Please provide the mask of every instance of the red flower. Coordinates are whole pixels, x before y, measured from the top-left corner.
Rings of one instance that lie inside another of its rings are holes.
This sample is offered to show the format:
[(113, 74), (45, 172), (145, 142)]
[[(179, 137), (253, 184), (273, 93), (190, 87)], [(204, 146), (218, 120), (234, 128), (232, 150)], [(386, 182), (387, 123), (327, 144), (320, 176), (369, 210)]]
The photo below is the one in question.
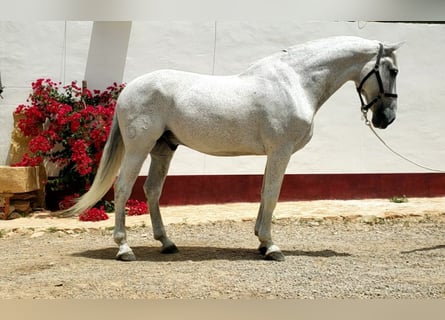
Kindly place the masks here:
[(82, 175), (86, 175), (92, 171), (91, 163), (92, 165), (92, 159), (88, 156), (86, 143), (84, 140), (78, 139), (80, 140), (76, 140), (71, 144), (72, 152), (72, 158), (71, 158), (76, 164), (77, 171)]
[(149, 213), (147, 204), (146, 203), (141, 201), (135, 200), (130, 199), (129, 201), (128, 199), (126, 206), (128, 211), (127, 212), (127, 213), (129, 216), (140, 215), (148, 214)]
[(65, 196), (63, 200), (59, 202), (59, 207), (62, 211), (63, 210), (67, 209), (71, 207), (75, 204), (75, 201), (78, 197), (79, 199), (79, 194), (76, 193), (72, 195)]
[(110, 219), (109, 218), (109, 217), (106, 213), (103, 206), (99, 207), (101, 208), (92, 208), (85, 211), (81, 214), (79, 216), (79, 220), (82, 221), (93, 221), (93, 222)]
[(59, 105), (59, 107), (56, 113), (55, 118), (56, 121), (58, 125), (64, 125), (70, 121), (70, 119), (67, 115), (71, 112), (72, 112), (72, 107), (68, 105), (64, 104), (66, 105)]
[(46, 137), (42, 136), (36, 136), (36, 137), (32, 139), (29, 143), (29, 150), (34, 153), (42, 152), (43, 153), (50, 151), (53, 147), (51, 143)]
[(38, 166), (43, 163), (43, 157), (39, 156), (31, 157), (26, 153), (21, 161), (11, 165), (11, 166), (15, 167), (32, 166)]
[(71, 132), (77, 132), (81, 124), (81, 122), (80, 122), (82, 117), (81, 114), (77, 113), (76, 113), (72, 115), (69, 122), (70, 122), (70, 128)]

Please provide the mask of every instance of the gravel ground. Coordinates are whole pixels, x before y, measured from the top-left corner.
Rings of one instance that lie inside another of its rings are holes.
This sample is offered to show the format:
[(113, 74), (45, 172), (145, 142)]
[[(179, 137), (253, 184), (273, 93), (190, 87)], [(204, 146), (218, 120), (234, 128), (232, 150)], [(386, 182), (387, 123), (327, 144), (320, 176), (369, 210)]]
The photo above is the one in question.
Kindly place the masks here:
[[(274, 239), (286, 256), (285, 262), (264, 261), (256, 250), (258, 243), (253, 233), (254, 221), (250, 217), (231, 221), (176, 222), (167, 225), (167, 232), (180, 248), (180, 254), (162, 255), (158, 243), (153, 239), (150, 222), (133, 225), (129, 228), (129, 242), (138, 258), (136, 262), (125, 263), (113, 260), (117, 250), (112, 239), (112, 230), (108, 227), (93, 228), (45, 229), (27, 228), (1, 229), (0, 243), (3, 249), (0, 254), (1, 273), (0, 282), (0, 298), (222, 298), (307, 298), (445, 298), (445, 213), (440, 209), (434, 214), (417, 214), (381, 219), (302, 219), (295, 216), (276, 218), (273, 225)], [(349, 217), (355, 217), (353, 211)]]

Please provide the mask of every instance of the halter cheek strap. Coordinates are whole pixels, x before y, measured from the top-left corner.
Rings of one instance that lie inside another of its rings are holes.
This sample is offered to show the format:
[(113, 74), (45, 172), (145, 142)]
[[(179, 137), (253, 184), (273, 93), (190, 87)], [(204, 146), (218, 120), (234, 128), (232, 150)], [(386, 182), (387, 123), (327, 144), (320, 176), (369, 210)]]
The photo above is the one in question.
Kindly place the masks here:
[[(380, 42), (379, 46), (379, 50), (374, 68), (364, 77), (357, 88), (358, 93), (361, 103), (361, 108), (362, 112), (366, 113), (372, 106), (380, 100), (385, 97), (392, 98), (397, 98), (398, 94), (385, 92), (382, 81), (380, 73), (380, 61), (383, 54), (383, 46)], [(362, 90), (365, 83), (372, 75), (375, 75), (378, 83), (379, 89), (379, 95), (369, 102), (365, 104), (362, 94)]]

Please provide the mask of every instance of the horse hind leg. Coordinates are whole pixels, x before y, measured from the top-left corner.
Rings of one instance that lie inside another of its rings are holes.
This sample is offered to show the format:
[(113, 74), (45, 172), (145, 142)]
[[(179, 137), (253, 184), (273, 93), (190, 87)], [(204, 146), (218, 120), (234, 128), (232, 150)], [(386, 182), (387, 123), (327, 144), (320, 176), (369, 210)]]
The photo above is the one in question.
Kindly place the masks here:
[(148, 176), (144, 185), (144, 189), (148, 203), (153, 230), (154, 238), (162, 243), (162, 253), (174, 253), (178, 252), (176, 245), (168, 238), (162, 219), (159, 206), (159, 200), (172, 158), (174, 154), (174, 149), (163, 140), (159, 140), (151, 152), (151, 162)]
[(115, 259), (126, 261), (132, 261), (137, 259), (127, 242), (127, 238), (125, 226), (125, 206), (131, 194), (133, 186), (138, 176), (143, 163), (148, 153), (149, 152), (138, 151), (130, 152), (126, 151), (122, 164), (120, 173), (115, 185), (115, 226), (113, 236), (114, 240), (119, 247), (119, 250)]

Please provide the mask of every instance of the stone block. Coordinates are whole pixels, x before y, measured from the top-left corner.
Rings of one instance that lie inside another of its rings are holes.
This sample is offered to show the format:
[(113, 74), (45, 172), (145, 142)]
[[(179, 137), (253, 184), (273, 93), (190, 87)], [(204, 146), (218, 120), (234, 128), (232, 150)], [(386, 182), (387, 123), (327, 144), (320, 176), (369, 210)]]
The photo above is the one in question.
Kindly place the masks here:
[(0, 166), (0, 193), (23, 193), (38, 190), (41, 188), (41, 184), (39, 172), (39, 167), (20, 167)]

